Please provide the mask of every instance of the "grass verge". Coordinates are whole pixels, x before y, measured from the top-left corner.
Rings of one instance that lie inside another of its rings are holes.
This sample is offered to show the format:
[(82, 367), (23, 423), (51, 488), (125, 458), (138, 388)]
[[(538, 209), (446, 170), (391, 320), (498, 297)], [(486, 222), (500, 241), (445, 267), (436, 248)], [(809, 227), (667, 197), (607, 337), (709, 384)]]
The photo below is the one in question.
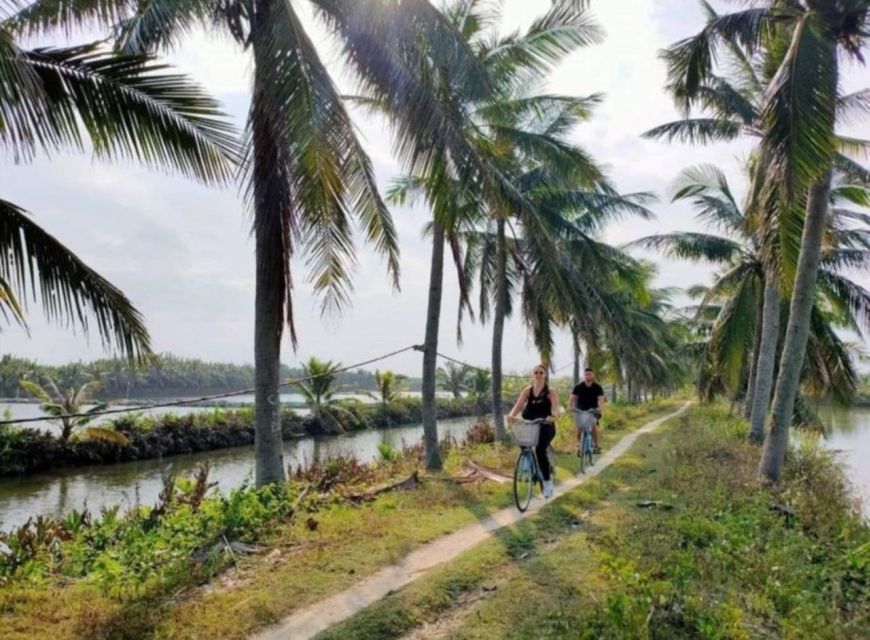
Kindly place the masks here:
[(759, 450), (744, 443), (745, 423), (729, 416), (723, 407), (697, 408), (653, 433), (641, 436), (629, 452), (594, 480), (566, 494), (526, 520), (321, 635), (318, 639), (452, 638), (645, 638), (746, 638), (865, 638), (870, 624), (870, 530), (855, 511), (836, 461), (813, 446), (792, 453), (784, 483), (776, 492), (760, 488), (754, 477)]

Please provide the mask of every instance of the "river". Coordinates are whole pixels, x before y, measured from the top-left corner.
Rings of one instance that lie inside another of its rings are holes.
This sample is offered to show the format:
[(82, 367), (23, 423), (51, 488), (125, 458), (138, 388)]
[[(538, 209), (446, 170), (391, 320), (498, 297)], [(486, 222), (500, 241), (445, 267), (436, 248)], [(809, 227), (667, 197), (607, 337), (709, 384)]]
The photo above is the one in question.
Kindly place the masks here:
[[(16, 479), (0, 479), (0, 529), (8, 529), (26, 521), (28, 517), (38, 514), (58, 516), (71, 510), (86, 507), (94, 511), (108, 505), (154, 504), (162, 486), (162, 474), (173, 463), (180, 474), (191, 474), (200, 463), (209, 462), (212, 478), (223, 492), (251, 480), (253, 469), (253, 447), (239, 447), (202, 453), (120, 464), (73, 468)], [(385, 442), (397, 448), (421, 442), (422, 426), (418, 424), (400, 428), (367, 431), (341, 436), (292, 440), (284, 443), (285, 463), (294, 468), (339, 455), (353, 454), (362, 461), (371, 461), (379, 458), (378, 444)], [(858, 408), (847, 411), (827, 411), (823, 417), (831, 429), (824, 446), (839, 453), (856, 496), (861, 500), (866, 514), (870, 517), (870, 408)], [(439, 434), (462, 439), (475, 418), (439, 421)]]
[(822, 413), (822, 418), (830, 430), (824, 445), (831, 450), (837, 452), (844, 465), (855, 496), (861, 501), (865, 515), (870, 519), (870, 407), (862, 407), (849, 410), (830, 410)]
[[(162, 487), (162, 475), (172, 464), (181, 475), (191, 475), (200, 464), (207, 462), (210, 468), (210, 479), (217, 483), (220, 491), (226, 491), (251, 480), (254, 466), (254, 450), (251, 445), (200, 453), (118, 464), (70, 468), (18, 478), (0, 480), (0, 530), (7, 530), (23, 523), (30, 517), (38, 514), (60, 516), (72, 510), (86, 508), (97, 513), (101, 507), (119, 504), (125, 507), (136, 504), (149, 505), (154, 504)], [(284, 441), (285, 464), (294, 468), (340, 455), (354, 455), (365, 463), (379, 458), (378, 444), (387, 443), (398, 449), (421, 442), (422, 424), (359, 432), (341, 436), (314, 438), (310, 437)], [(462, 439), (477, 418), (471, 417), (439, 421), (439, 436)]]

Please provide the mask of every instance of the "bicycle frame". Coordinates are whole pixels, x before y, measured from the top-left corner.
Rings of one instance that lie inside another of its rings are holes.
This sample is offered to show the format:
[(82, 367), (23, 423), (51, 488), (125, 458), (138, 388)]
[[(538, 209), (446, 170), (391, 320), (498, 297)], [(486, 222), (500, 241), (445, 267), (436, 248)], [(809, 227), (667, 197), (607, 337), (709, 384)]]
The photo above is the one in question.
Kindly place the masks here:
[(593, 443), (592, 430), (597, 418), (591, 410), (586, 410), (574, 409), (575, 421), (575, 425), (580, 433), (580, 444), (578, 454), (581, 460), (581, 472), (585, 473), (586, 466), (594, 464), (594, 447)]

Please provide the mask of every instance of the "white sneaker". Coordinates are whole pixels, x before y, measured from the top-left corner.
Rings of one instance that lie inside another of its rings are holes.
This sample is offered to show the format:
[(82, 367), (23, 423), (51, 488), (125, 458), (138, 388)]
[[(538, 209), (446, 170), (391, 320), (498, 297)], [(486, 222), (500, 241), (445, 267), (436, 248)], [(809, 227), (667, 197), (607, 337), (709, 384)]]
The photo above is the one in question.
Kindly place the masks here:
[(552, 481), (545, 481), (544, 483), (543, 494), (545, 498), (549, 498), (553, 496), (554, 490), (554, 486)]

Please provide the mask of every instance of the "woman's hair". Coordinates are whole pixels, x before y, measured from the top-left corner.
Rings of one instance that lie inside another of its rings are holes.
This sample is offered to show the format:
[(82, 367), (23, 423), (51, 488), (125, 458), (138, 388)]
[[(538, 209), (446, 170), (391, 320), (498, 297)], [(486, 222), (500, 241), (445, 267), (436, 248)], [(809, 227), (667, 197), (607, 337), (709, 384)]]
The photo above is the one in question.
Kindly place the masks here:
[(549, 380), (549, 371), (547, 366), (543, 364), (539, 364), (533, 367), (532, 374), (532, 385), (534, 385), (534, 372), (539, 369), (543, 371), (544, 375), (544, 384), (548, 386)]

